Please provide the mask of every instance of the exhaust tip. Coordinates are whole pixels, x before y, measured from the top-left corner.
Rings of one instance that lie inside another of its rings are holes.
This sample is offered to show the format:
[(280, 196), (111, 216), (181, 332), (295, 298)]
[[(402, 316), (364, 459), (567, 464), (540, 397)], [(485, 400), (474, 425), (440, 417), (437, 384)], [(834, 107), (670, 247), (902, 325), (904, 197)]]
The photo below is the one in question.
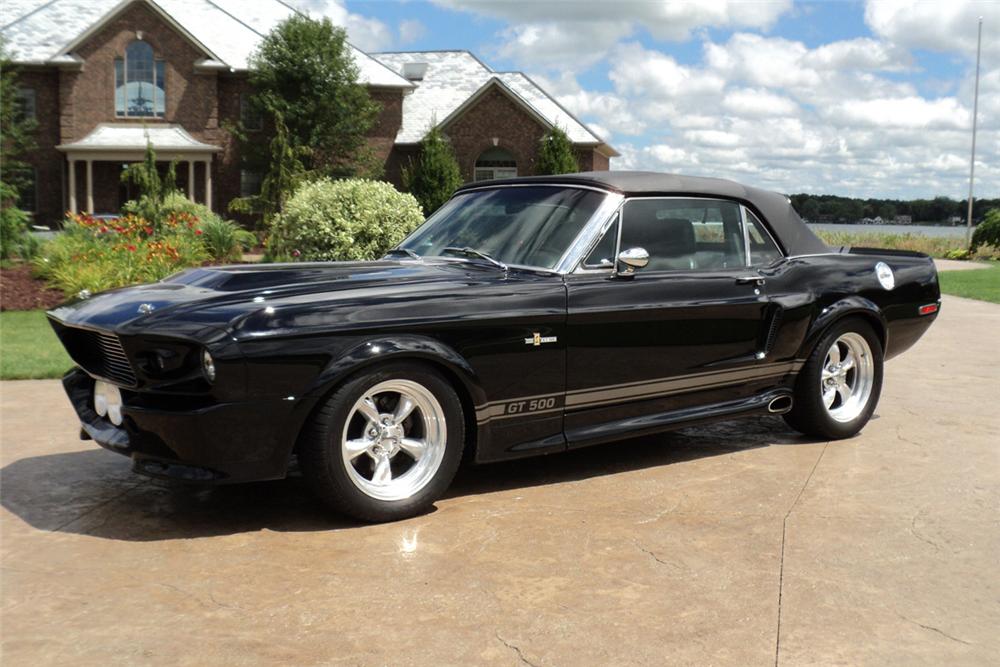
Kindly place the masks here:
[(769, 413), (778, 414), (785, 414), (791, 410), (793, 403), (792, 397), (788, 395), (784, 395), (773, 399), (769, 402), (767, 408)]

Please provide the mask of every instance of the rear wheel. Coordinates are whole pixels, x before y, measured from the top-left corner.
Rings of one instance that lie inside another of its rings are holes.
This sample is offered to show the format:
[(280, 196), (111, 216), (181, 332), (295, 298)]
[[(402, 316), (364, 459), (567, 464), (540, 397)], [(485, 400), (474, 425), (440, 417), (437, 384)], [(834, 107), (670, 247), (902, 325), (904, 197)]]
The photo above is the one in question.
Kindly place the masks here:
[(395, 363), (355, 376), (335, 391), (317, 413), (302, 445), (299, 456), (304, 477), (315, 494), (333, 509), (363, 520), (376, 522), (402, 519), (425, 511), (448, 487), (460, 462), (464, 440), (464, 423), (460, 400), (449, 383), (431, 368), (416, 363)]
[(881, 389), (883, 374), (883, 351), (879, 340), (871, 326), (861, 319), (851, 318), (837, 323), (824, 335), (801, 371), (795, 387), (795, 400), (792, 410), (785, 415), (786, 422), (800, 432), (817, 437), (836, 439), (851, 437), (860, 431), (869, 420), (877, 404)]

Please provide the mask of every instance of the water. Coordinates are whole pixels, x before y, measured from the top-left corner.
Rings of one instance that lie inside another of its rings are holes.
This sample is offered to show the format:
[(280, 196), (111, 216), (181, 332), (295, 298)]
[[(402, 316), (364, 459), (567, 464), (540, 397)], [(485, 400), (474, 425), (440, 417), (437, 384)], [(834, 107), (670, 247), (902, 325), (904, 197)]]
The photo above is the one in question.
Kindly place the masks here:
[(919, 225), (900, 225), (892, 224), (870, 225), (837, 224), (827, 223), (808, 223), (809, 228), (821, 230), (828, 232), (843, 232), (855, 234), (909, 234), (935, 237), (962, 238), (967, 234), (965, 225), (955, 227), (945, 226)]

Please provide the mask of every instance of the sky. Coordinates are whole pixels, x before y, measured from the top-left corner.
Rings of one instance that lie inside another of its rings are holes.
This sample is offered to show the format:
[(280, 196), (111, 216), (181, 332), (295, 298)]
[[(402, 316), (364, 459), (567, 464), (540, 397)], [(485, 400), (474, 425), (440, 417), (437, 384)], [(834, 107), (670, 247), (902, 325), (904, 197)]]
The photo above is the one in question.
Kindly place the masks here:
[(647, 0), (293, 0), (301, 8), (346, 27), (351, 41), (364, 51), (468, 49), (499, 71), (522, 70), (530, 75), (623, 155), (612, 162), (613, 169), (641, 169), (723, 177), (774, 190), (865, 197), (913, 198), (943, 195), (963, 200), (968, 194), (977, 18), (984, 17), (976, 166), (976, 197), (1000, 197), (1000, 1), (858, 2), (727, 1), (663, 2)]

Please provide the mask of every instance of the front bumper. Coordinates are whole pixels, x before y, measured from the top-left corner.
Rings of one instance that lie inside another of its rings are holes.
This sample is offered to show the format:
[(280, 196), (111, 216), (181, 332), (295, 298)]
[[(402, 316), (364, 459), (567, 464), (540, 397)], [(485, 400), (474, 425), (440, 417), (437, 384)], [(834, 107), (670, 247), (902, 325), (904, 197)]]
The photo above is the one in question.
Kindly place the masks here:
[(73, 369), (63, 379), (63, 385), (81, 422), (81, 437), (92, 439), (106, 449), (132, 458), (134, 471), (149, 476), (203, 483), (227, 483), (283, 478), (297, 431), (293, 417), (294, 403), (286, 400), (253, 400), (231, 403), (192, 404), (181, 398), (163, 397), (160, 402), (148, 396), (124, 392), (123, 425), (116, 427), (93, 410), (94, 379), (80, 369)]

